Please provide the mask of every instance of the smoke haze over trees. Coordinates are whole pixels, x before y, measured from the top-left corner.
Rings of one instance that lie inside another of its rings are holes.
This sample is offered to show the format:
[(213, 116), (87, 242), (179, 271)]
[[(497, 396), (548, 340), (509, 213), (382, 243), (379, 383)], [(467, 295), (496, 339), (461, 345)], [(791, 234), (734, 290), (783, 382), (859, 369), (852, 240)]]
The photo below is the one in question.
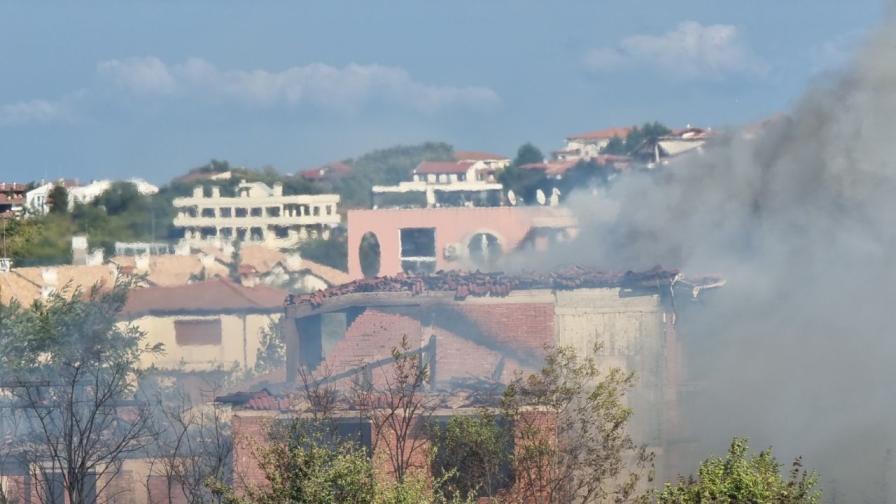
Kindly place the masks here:
[(732, 433), (747, 435), (759, 446), (773, 445), (786, 459), (803, 453), (808, 466), (821, 470), (823, 487), (836, 482), (836, 491), (852, 502), (896, 497), (886, 450), (896, 445), (896, 404), (892, 400), (896, 340), (892, 336), (891, 304), (895, 293), (896, 227), (892, 226), (896, 209), (896, 145), (893, 141), (892, 118), (896, 113), (896, 33), (892, 18), (865, 46), (842, 74), (829, 76), (812, 87), (787, 116), (768, 122), (758, 136), (732, 130), (704, 153), (677, 160), (654, 175), (624, 177), (600, 198), (584, 194), (571, 198), (583, 228), (576, 245), (554, 255), (557, 263), (578, 262), (609, 269), (638, 269), (660, 264), (693, 274), (722, 273), (728, 286), (706, 300), (696, 316), (683, 318), (688, 380), (700, 387), (687, 409), (688, 421), (704, 452), (720, 452)]

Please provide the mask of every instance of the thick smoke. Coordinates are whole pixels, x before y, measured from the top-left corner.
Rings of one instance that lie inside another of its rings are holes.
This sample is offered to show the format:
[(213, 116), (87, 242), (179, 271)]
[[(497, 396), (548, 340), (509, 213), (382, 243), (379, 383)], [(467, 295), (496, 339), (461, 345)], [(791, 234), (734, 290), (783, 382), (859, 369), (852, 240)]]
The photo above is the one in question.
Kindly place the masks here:
[(584, 263), (603, 268), (636, 269), (659, 264), (692, 273), (717, 273), (729, 280), (727, 286), (708, 297), (697, 315), (684, 322), (690, 380), (700, 387), (684, 414), (692, 435), (700, 445), (694, 456), (721, 452), (732, 435), (747, 435), (756, 449), (772, 445), (782, 459), (804, 454), (806, 464), (820, 471), (828, 500), (846, 502), (883, 502), (896, 499), (896, 485), (886, 483), (896, 474), (888, 450), (896, 447), (896, 164), (896, 23), (890, 23), (868, 42), (848, 69), (839, 74), (820, 78), (789, 114), (769, 123), (757, 137), (733, 130), (700, 155), (680, 159), (652, 175), (626, 176), (607, 194), (572, 197), (572, 205), (585, 225), (574, 246), (555, 257), (558, 263)]

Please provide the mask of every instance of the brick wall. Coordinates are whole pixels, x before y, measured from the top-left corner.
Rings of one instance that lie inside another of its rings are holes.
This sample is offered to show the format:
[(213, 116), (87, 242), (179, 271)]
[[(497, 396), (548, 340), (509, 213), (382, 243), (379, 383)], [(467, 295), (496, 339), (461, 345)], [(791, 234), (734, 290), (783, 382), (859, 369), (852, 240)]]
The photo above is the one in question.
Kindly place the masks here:
[(402, 337), (406, 336), (411, 349), (420, 348), (422, 339), (421, 325), (418, 320), (404, 315), (393, 314), (367, 308), (352, 323), (347, 329), (344, 337), (336, 343), (325, 358), (321, 368), (333, 374), (361, 366), (368, 362), (388, 357), (394, 348), (400, 346)]
[(270, 423), (275, 415), (243, 414), (235, 413), (232, 418), (233, 454), (233, 475), (234, 487), (238, 493), (242, 493), (246, 488), (253, 486), (262, 486), (268, 484), (259, 466), (256, 455), (258, 448), (267, 445), (269, 441), (268, 435)]
[(542, 356), (544, 346), (554, 344), (554, 305), (550, 303), (461, 303), (458, 310), (479, 326), (483, 334), (502, 345), (534, 352)]

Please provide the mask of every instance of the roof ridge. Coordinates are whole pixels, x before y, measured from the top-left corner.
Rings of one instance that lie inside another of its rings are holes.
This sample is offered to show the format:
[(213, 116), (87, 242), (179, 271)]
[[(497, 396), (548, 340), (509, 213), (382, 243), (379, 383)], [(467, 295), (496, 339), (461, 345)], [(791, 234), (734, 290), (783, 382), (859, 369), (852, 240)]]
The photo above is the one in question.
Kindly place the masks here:
[(228, 288), (239, 296), (256, 306), (261, 306), (256, 300), (242, 292), (243, 289), (248, 289), (248, 287), (242, 286), (237, 284), (229, 279), (221, 278), (218, 281), (225, 284)]

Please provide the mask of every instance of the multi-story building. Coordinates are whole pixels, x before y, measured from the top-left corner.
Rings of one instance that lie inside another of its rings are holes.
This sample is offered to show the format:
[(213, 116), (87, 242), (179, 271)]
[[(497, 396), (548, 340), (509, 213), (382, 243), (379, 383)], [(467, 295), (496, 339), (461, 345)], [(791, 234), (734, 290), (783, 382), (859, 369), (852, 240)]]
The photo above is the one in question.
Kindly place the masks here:
[(474, 154), (490, 157), (486, 159), (455, 161), (423, 161), (412, 172), (413, 181), (405, 181), (393, 186), (372, 186), (374, 208), (391, 207), (464, 207), (497, 206), (502, 204), (502, 184), (496, 181), (496, 174), (504, 168), (499, 159), (490, 159), (496, 155), (477, 153), (463, 153), (468, 156)]
[(307, 239), (328, 238), (331, 229), (339, 225), (341, 220), (338, 210), (340, 196), (336, 194), (298, 195), (283, 195), (283, 184), (276, 183), (272, 187), (260, 182), (249, 183), (244, 181), (237, 186), (235, 196), (222, 196), (220, 186), (210, 187), (211, 192), (207, 195), (201, 186), (195, 187), (191, 196), (174, 199), (173, 203), (178, 212), (173, 222), (174, 226), (183, 229), (185, 242), (196, 244), (207, 242), (252, 242), (275, 248), (292, 247)]
[(559, 161), (576, 161), (582, 159), (590, 159), (598, 156), (613, 138), (625, 139), (632, 128), (622, 127), (620, 128), (609, 128), (601, 130), (572, 135), (566, 138), (566, 145), (564, 149), (553, 152), (554, 158)]
[(24, 184), (16, 183), (5, 183), (0, 183), (0, 217), (12, 217), (20, 215), (22, 213), (26, 199), (25, 195), (28, 187)]

